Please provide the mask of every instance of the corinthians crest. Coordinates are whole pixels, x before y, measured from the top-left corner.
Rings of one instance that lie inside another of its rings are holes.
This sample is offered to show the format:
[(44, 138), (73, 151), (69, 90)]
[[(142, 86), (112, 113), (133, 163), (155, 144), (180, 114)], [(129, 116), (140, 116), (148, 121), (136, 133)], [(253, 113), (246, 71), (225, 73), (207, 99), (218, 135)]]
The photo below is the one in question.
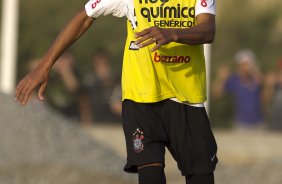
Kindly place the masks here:
[(140, 152), (144, 151), (144, 145), (142, 141), (144, 138), (144, 132), (138, 128), (137, 128), (135, 132), (133, 134), (133, 148), (134, 152), (138, 153), (142, 153)]

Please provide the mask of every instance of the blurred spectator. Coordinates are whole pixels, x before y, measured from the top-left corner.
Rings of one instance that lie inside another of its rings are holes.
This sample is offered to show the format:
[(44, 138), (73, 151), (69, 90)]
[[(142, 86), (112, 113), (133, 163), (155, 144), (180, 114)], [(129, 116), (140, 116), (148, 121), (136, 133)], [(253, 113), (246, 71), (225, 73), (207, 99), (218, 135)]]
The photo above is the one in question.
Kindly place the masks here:
[(278, 63), (277, 70), (273, 72), (269, 72), (266, 74), (264, 86), (263, 91), (263, 98), (266, 108), (267, 106), (268, 125), (269, 129), (273, 130), (277, 130), (281, 131), (282, 129), (282, 58)]
[(91, 76), (86, 77), (86, 94), (85, 92), (83, 103), (81, 107), (81, 112), (83, 119), (82, 121), (85, 123), (96, 122), (121, 122), (121, 90), (119, 85), (117, 85), (117, 81), (115, 80), (115, 76), (111, 70), (108, 54), (104, 50), (99, 50), (94, 56), (92, 60), (92, 64), (93, 72)]
[(221, 97), (224, 93), (231, 94), (234, 98), (235, 108), (235, 124), (236, 128), (254, 128), (259, 127), (262, 121), (261, 108), (261, 75), (256, 64), (256, 58), (253, 52), (249, 50), (240, 50), (235, 56), (235, 58), (237, 69), (235, 72), (231, 73), (229, 67), (225, 65), (220, 67), (218, 71), (216, 79), (214, 82), (212, 92), (214, 97), (217, 98)]
[(121, 99), (122, 101), (121, 85), (116, 85), (114, 88), (110, 97), (110, 101), (109, 102), (112, 112), (116, 115), (121, 117), (122, 107), (122, 103)]
[(48, 89), (46, 92), (46, 97), (48, 104), (60, 112), (64, 115), (71, 118), (79, 119), (79, 110), (80, 90), (81, 86), (79, 81), (78, 72), (76, 72), (74, 67), (75, 61), (73, 55), (68, 52), (61, 56), (54, 66), (54, 69), (50, 77)]

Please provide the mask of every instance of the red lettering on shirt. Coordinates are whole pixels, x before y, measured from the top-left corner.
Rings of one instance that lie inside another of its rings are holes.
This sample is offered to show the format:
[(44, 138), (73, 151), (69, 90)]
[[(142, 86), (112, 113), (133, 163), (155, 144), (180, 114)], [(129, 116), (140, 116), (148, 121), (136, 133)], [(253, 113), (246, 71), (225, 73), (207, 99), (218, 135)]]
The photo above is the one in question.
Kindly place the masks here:
[(162, 63), (189, 63), (191, 61), (191, 57), (189, 56), (172, 56), (160, 55), (156, 52), (155, 51), (154, 60), (157, 63), (161, 62)]
[(92, 3), (91, 7), (93, 8), (91, 9), (95, 9), (97, 5), (97, 4), (101, 2), (101, 0), (97, 0), (93, 3)]
[(206, 0), (201, 0), (201, 4), (203, 7), (207, 7), (207, 3)]

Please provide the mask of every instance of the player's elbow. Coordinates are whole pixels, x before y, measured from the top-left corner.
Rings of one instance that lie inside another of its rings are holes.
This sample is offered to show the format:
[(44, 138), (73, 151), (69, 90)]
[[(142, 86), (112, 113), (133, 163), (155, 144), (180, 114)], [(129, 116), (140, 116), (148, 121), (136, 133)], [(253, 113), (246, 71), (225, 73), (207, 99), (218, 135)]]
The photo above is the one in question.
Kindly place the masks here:
[(215, 36), (215, 31), (210, 31), (209, 33), (204, 36), (203, 41), (205, 43), (209, 44), (214, 42)]

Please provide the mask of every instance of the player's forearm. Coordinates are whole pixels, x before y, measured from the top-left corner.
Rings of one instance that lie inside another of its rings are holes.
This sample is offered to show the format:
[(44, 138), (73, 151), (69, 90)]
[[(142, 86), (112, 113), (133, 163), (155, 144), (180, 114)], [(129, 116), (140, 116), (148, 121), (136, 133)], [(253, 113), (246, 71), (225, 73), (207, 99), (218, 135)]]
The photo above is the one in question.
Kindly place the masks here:
[(176, 38), (175, 42), (191, 45), (195, 45), (208, 43), (212, 43), (214, 39), (215, 34), (215, 30), (210, 28), (209, 26), (203, 25), (199, 25), (188, 29), (176, 29), (174, 30), (175, 38)]
[(44, 56), (40, 64), (40, 65), (44, 66), (47, 70), (50, 70), (55, 62), (64, 51), (81, 36), (83, 35), (83, 34), (90, 26), (93, 23), (94, 19), (90, 17), (88, 17), (84, 10), (82, 10), (71, 20), (61, 32), (51, 46), (47, 52)]
[(191, 45), (195, 45), (208, 43), (212, 43), (214, 39), (215, 35), (215, 16), (211, 15), (199, 15), (199, 17), (197, 19), (198, 24), (195, 26), (190, 28), (184, 29), (174, 29), (173, 31), (175, 42)]
[(178, 29), (174, 28), (160, 28), (156, 26), (151, 27), (135, 33), (135, 38), (138, 40), (134, 43), (140, 47), (138, 48), (143, 48), (149, 45), (154, 44), (156, 45), (150, 50), (153, 52), (159, 49), (164, 45), (168, 44), (171, 42), (176, 42), (191, 45), (195, 45), (207, 43), (211, 43), (213, 41), (215, 34), (215, 16), (212, 14), (201, 14), (196, 17), (197, 25), (193, 27), (189, 28)]

